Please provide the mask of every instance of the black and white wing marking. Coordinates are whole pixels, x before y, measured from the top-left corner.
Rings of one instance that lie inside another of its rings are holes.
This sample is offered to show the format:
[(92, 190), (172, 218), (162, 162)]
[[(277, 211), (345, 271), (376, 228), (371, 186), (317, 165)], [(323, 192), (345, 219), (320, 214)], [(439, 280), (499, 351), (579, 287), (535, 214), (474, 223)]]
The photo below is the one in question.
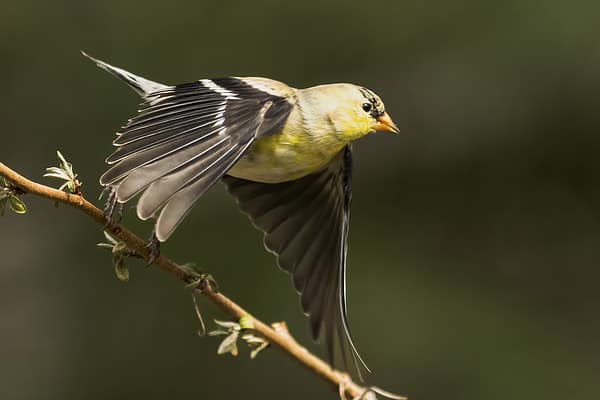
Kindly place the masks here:
[(119, 202), (124, 203), (143, 191), (137, 203), (137, 214), (142, 219), (157, 217), (155, 233), (160, 242), (166, 240), (172, 233), (199, 198), (203, 194), (229, 170), (257, 137), (274, 133), (282, 128), (293, 106), (289, 99), (264, 92), (237, 78), (221, 78), (174, 86), (144, 95), (146, 101), (139, 113), (124, 126), (113, 143), (117, 148), (106, 160), (112, 167), (101, 176), (100, 183), (113, 189)]
[(360, 375), (359, 363), (368, 370), (356, 348), (348, 325), (346, 307), (346, 261), (351, 193), (351, 182), (352, 162), (351, 149), (347, 145), (324, 170), (293, 181), (274, 184), (265, 184), (227, 176), (223, 180), (231, 194), (236, 198), (241, 210), (249, 216), (255, 226), (265, 233), (264, 242), (267, 249), (276, 255), (279, 266), (292, 275), (295, 288), (300, 293), (302, 308), (310, 318), (313, 339), (324, 338), (331, 361), (340, 360), (347, 366), (347, 354), (351, 353)]

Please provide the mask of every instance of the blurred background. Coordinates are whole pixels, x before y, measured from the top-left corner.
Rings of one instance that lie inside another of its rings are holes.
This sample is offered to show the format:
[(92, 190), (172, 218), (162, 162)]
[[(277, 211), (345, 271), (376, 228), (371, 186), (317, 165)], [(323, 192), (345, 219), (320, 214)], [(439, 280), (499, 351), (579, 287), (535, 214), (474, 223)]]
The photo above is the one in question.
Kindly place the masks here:
[[(367, 86), (380, 94), (402, 135), (374, 135), (355, 144), (355, 173), (348, 276), (350, 320), (360, 349), (373, 371), (367, 381), (413, 399), (591, 399), (600, 393), (600, 268), (600, 138), (597, 131), (600, 121), (600, 3), (520, 0), (499, 2), (457, 1), (379, 1), (375, 3), (334, 1), (60, 1), (0, 0), (1, 161), (31, 178), (56, 186), (60, 183), (41, 178), (45, 167), (57, 164), (55, 152), (59, 148), (79, 173), (85, 195), (93, 201), (100, 192), (98, 181), (115, 132), (136, 110), (139, 100), (133, 92), (82, 57), (79, 49), (157, 81), (177, 83), (227, 75), (272, 77), (300, 87), (342, 80)], [(24, 195), (29, 211), (24, 217), (8, 212), (0, 221), (0, 399), (43, 399), (286, 398), (337, 398), (335, 392), (276, 350), (269, 349), (251, 361), (245, 348), (237, 358), (216, 355), (217, 338), (199, 338), (190, 296), (180, 283), (161, 272), (131, 260), (131, 281), (126, 284), (115, 279), (109, 254), (94, 246), (104, 239), (98, 226), (75, 210)], [(195, 261), (215, 276), (224, 292), (266, 321), (286, 320), (296, 338), (321, 355), (323, 348), (309, 341), (308, 326), (288, 277), (277, 269), (273, 258), (262, 249), (261, 238), (219, 185), (201, 200), (162, 251), (180, 262)], [(126, 210), (125, 223), (146, 238), (151, 227)], [(226, 317), (203, 299), (200, 306), (207, 320)]]

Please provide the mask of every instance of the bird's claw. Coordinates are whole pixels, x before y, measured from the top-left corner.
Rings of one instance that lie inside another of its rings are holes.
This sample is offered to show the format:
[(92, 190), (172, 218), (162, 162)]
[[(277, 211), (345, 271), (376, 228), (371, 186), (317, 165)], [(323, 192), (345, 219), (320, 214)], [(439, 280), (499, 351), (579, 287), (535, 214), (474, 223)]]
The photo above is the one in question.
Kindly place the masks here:
[[(122, 218), (123, 210), (123, 204), (117, 201), (116, 192), (114, 188), (110, 186), (106, 186), (100, 196), (100, 200), (106, 194), (106, 198), (105, 205), (103, 210), (106, 221), (104, 227), (103, 225), (103, 230), (105, 230), (111, 222), (120, 222)], [(113, 218), (116, 209), (117, 219)]]
[(156, 236), (155, 232), (153, 231), (150, 239), (146, 247), (149, 249), (149, 253), (147, 266), (149, 266), (155, 262), (156, 260), (160, 255), (160, 242), (158, 238)]

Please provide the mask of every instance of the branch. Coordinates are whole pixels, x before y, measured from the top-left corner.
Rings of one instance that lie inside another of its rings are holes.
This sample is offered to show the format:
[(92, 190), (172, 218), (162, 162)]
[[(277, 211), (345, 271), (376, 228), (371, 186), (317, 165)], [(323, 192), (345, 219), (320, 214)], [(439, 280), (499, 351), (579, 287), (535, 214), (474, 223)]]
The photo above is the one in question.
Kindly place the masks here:
[[(245, 316), (252, 318), (254, 330), (275, 346), (338, 390), (341, 396), (346, 395), (356, 398), (378, 393), (386, 397), (404, 399), (374, 387), (363, 387), (352, 381), (348, 374), (333, 369), (324, 361), (311, 353), (305, 348), (296, 342), (287, 330), (276, 324), (272, 327), (260, 321), (222, 293), (218, 292), (208, 283), (196, 289), (228, 314), (238, 319)], [(150, 257), (150, 251), (145, 241), (126, 228), (112, 220), (107, 224), (104, 212), (85, 199), (82, 195), (69, 193), (34, 182), (24, 177), (0, 162), (0, 174), (20, 191), (49, 199), (69, 205), (85, 213), (126, 245), (144, 260), (148, 261)], [(161, 255), (152, 262), (163, 271), (188, 284), (197, 282), (198, 276), (185, 267), (180, 266), (167, 257)]]

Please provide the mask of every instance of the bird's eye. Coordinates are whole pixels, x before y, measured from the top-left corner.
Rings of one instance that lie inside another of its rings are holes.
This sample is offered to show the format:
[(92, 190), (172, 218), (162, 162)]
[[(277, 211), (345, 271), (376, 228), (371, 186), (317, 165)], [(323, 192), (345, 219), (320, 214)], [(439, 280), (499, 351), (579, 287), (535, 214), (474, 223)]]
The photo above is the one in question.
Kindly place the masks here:
[(364, 103), (363, 105), (362, 103), (362, 108), (365, 112), (369, 113), (372, 109), (372, 104), (368, 103)]

